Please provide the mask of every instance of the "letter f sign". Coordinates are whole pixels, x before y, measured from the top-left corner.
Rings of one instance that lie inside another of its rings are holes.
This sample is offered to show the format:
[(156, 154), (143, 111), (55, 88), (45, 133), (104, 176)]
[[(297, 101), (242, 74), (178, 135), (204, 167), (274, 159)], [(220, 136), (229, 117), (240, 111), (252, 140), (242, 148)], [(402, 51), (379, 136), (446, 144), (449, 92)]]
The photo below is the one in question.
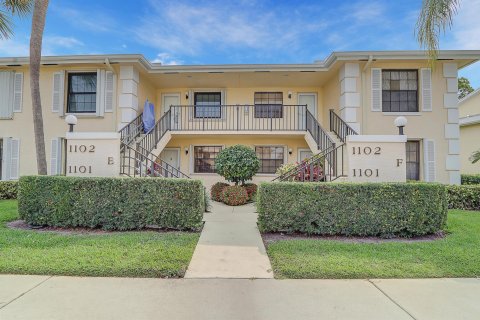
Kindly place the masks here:
[(397, 159), (397, 167), (400, 167), (403, 162), (403, 159)]

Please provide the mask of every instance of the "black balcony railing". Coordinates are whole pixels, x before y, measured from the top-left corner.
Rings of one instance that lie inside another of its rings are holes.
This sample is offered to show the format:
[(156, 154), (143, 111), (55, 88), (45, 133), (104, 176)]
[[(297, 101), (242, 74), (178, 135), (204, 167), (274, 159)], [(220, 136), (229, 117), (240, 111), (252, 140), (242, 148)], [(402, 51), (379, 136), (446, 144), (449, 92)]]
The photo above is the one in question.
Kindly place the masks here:
[(307, 105), (219, 105), (215, 106), (193, 105), (178, 105), (170, 107), (171, 117), (171, 130), (174, 131), (306, 131)]
[(134, 140), (141, 134), (143, 133), (143, 113), (139, 115), (133, 120), (119, 131), (120, 132), (121, 140), (124, 143), (128, 145)]

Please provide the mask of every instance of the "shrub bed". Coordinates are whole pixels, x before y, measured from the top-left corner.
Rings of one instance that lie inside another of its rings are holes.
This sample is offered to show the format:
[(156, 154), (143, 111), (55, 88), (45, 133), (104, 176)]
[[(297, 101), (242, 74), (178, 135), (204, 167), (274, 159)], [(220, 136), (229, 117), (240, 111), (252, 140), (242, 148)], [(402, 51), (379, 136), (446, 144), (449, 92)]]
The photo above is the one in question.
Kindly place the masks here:
[(258, 189), (257, 185), (253, 183), (247, 183), (241, 186), (244, 187), (247, 192), (248, 197), (248, 201), (252, 201), (254, 200), (257, 193), (257, 189)]
[(205, 208), (204, 197), (204, 189), (202, 183), (197, 180), (149, 178), (90, 178), (47, 176), (30, 176), (20, 178), (18, 191), (19, 213), (20, 217), (30, 224), (63, 227), (77, 227), (100, 228), (108, 230), (125, 230), (140, 229), (153, 224), (158, 227), (182, 230), (195, 230), (201, 226), (203, 214)]
[(17, 197), (18, 181), (0, 181), (0, 200), (12, 199), (16, 199)]
[(236, 206), (246, 204), (248, 201), (248, 194), (246, 190), (243, 186), (228, 186), (223, 189), (222, 194), (222, 199), (225, 204), (232, 206)]
[(480, 210), (480, 185), (462, 185), (460, 186), (452, 185), (447, 186), (448, 196), (448, 205), (450, 209), (475, 210)]
[(211, 188), (211, 197), (214, 201), (221, 202), (223, 201), (222, 194), (224, 188), (228, 186), (229, 186), (229, 184), (222, 182), (216, 182)]
[(461, 177), (461, 184), (464, 185), (480, 185), (480, 174), (462, 174)]
[(259, 214), (259, 229), (264, 232), (298, 232), (310, 234), (358, 236), (376, 236), (385, 237), (402, 236), (409, 237), (434, 233), (442, 229), (446, 223), (447, 211), (447, 198), (445, 186), (438, 184), (415, 183), (417, 184), (396, 183), (381, 184), (372, 183), (261, 183), (257, 197), (257, 210)]

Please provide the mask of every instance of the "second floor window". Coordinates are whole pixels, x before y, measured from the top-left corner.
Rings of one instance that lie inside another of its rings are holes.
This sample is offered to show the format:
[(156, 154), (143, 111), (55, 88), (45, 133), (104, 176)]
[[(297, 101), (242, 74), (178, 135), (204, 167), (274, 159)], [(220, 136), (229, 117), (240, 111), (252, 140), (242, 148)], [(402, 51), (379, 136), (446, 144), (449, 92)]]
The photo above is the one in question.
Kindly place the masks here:
[(418, 74), (417, 70), (382, 70), (382, 112), (419, 112), (418, 103)]
[(68, 73), (68, 86), (67, 109), (67, 113), (96, 113), (96, 99), (97, 77), (97, 73)]
[(255, 114), (255, 118), (282, 118), (283, 114), (283, 92), (255, 92), (254, 96)]
[(194, 95), (194, 118), (221, 118), (221, 92), (196, 92)]

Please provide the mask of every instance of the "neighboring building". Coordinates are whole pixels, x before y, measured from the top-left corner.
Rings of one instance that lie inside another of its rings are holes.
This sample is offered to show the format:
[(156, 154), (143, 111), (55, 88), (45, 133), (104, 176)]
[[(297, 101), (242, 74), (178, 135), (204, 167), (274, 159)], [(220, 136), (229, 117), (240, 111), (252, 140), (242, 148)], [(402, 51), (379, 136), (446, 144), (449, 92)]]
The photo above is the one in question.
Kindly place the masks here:
[(480, 150), (480, 89), (477, 89), (459, 101), (460, 143), (461, 173), (472, 174), (480, 174), (480, 163), (472, 164), (469, 159), (474, 151)]
[[(41, 71), (41, 91), (49, 174), (61, 174), (65, 172), (64, 158), (65, 116), (74, 113), (79, 119), (74, 131), (96, 132), (116, 131), (127, 126), (121, 134), (125, 137), (135, 131), (144, 103), (147, 99), (155, 104), (156, 120), (162, 119), (148, 136), (134, 137), (139, 145), (191, 177), (202, 178), (208, 185), (220, 179), (214, 172), (215, 157), (222, 148), (235, 144), (245, 144), (255, 149), (261, 161), (261, 168), (255, 180), (271, 180), (280, 164), (301, 160), (328, 148), (332, 143), (341, 144), (347, 129), (366, 135), (390, 135), (399, 133), (392, 121), (401, 114), (409, 120), (405, 130), (409, 140), (407, 147), (407, 175), (409, 179), (455, 183), (460, 182), (459, 127), (457, 88), (457, 70), (480, 59), (480, 51), (441, 51), (435, 70), (430, 70), (424, 52), (420, 51), (336, 52), (323, 61), (307, 64), (166, 66), (149, 62), (141, 55), (106, 55), (43, 57)], [(36, 164), (27, 58), (0, 58), (0, 132), (3, 181), (36, 173)]]

